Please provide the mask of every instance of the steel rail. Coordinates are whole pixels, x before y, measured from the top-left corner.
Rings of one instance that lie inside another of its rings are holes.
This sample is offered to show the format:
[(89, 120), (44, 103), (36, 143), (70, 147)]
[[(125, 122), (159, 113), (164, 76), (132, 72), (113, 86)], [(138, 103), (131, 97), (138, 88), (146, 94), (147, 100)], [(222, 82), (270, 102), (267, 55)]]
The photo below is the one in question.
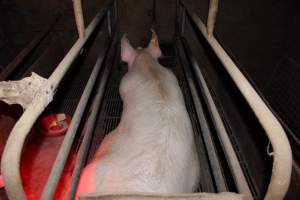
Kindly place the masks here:
[(209, 37), (213, 35), (214, 27), (215, 29), (216, 16), (217, 16), (219, 0), (210, 0), (209, 4), (209, 8), (207, 20), (207, 33)]
[[(111, 66), (114, 62), (114, 61), (106, 63), (102, 74), (100, 82), (98, 86), (96, 94), (93, 100), (92, 105), (90, 109), (90, 113), (88, 118), (84, 126), (83, 131), (83, 139), (79, 149), (78, 154), (72, 176), (71, 186), (68, 199), (73, 200), (71, 199), (75, 199), (75, 195), (81, 172), (85, 161), (87, 156), (93, 133), (95, 129), (95, 122), (96, 122), (103, 96), (109, 75), (111, 71)], [(116, 51), (112, 48), (116, 48), (117, 35), (115, 32), (115, 38), (113, 42), (112, 41), (111, 50), (108, 51), (115, 51), (111, 54), (115, 55)], [(110, 54), (109, 52), (108, 55)]]
[(201, 20), (195, 13), (191, 11), (181, 2), (191, 19), (195, 24), (219, 59), (237, 87), (247, 102), (265, 131), (272, 145), (273, 151), (270, 155), (273, 156), (273, 163), (271, 179), (265, 197), (266, 200), (279, 200), (283, 199), (289, 187), (292, 169), (292, 153), (289, 141), (282, 126), (278, 120), (244, 75), (219, 43), (213, 35), (209, 36), (207, 33), (207, 28)]
[(75, 196), (78, 184), (82, 169), (84, 167), (84, 163), (88, 154), (89, 146), (91, 142), (92, 138), (92, 135), (95, 128), (95, 124), (99, 111), (100, 106), (102, 102), (102, 99), (110, 70), (109, 70), (107, 66), (101, 78), (101, 81), (95, 98), (93, 101), (92, 106), (90, 110), (91, 113), (85, 125), (83, 130), (84, 136), (78, 154), (76, 163), (73, 171), (70, 191), (68, 199), (73, 200), (71, 199), (75, 199)]
[(44, 200), (49, 200), (53, 199), (56, 189), (66, 162), (73, 143), (82, 118), (85, 111), (99, 73), (103, 66), (103, 63), (109, 49), (108, 46), (105, 50), (100, 52), (97, 58), (97, 60), (89, 78), (89, 79), (82, 94), (79, 102), (77, 106), (70, 125), (62, 143), (55, 161), (52, 167), (51, 172), (48, 179), (43, 191), (41, 199)]
[[(216, 189), (217, 187), (217, 192), (224, 192), (228, 191), (227, 185), (225, 180), (224, 177), (223, 172), (220, 166), (220, 162), (217, 155), (214, 143), (213, 142), (212, 134), (209, 128), (208, 122), (204, 113), (203, 103), (200, 98), (198, 93), (196, 87), (191, 70), (187, 61), (184, 62), (183, 57), (186, 56), (184, 50), (181, 51), (183, 55), (179, 55), (180, 60), (182, 63), (182, 67), (188, 84), (191, 92), (197, 115), (200, 124), (201, 132), (202, 134), (204, 139), (204, 143), (206, 147), (209, 161), (212, 169), (212, 173), (215, 181)], [(178, 45), (177, 50), (182, 49), (184, 48), (182, 42), (183, 41), (178, 40)]]
[(56, 90), (59, 84), (66, 73), (70, 67), (74, 60), (79, 54), (87, 41), (101, 20), (105, 16), (107, 8), (111, 4), (108, 4), (96, 15), (90, 24), (85, 31), (85, 37), (77, 40), (76, 42), (57, 67), (48, 80), (44, 85), (40, 88), (31, 104), (29, 105), (15, 125), (11, 133), (10, 134), (4, 149), (1, 165), (1, 171), (4, 179), (6, 191), (8, 196), (11, 200), (27, 199), (22, 183), (21, 179), (20, 170), (20, 160), (23, 147), (26, 139), (33, 125), (36, 121), (39, 116), (44, 110), (48, 104), (52, 101), (54, 91)]
[(203, 74), (195, 58), (192, 54), (190, 49), (188, 47), (187, 42), (183, 39), (183, 46), (190, 58), (190, 61), (201, 90), (204, 95), (205, 100), (211, 115), (213, 119), (214, 126), (216, 127), (218, 138), (220, 139), (222, 146), (224, 152), (230, 168), (232, 172), (233, 177), (237, 187), (238, 192), (242, 193), (248, 197), (247, 199), (252, 199), (252, 195), (246, 179), (245, 177), (237, 156), (235, 152), (224, 124), (219, 113), (215, 103), (214, 102), (211, 94), (209, 90), (206, 82), (203, 76)]

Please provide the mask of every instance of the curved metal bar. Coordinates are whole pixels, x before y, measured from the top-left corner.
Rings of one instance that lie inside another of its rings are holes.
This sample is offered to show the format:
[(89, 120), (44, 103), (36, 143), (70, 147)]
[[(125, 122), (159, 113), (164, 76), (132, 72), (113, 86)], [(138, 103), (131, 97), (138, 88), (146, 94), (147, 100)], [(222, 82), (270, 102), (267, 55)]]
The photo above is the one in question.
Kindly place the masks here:
[(13, 129), (6, 143), (2, 158), (1, 167), (1, 171), (3, 175), (6, 190), (8, 197), (12, 200), (27, 199), (27, 198), (22, 185), (20, 173), (20, 160), (23, 147), (26, 139), (33, 125), (39, 116), (50, 102), (51, 102), (52, 98), (52, 93), (55, 91), (63, 77), (73, 62), (73, 61), (78, 55), (86, 42), (98, 24), (104, 16), (106, 7), (98, 13), (88, 27), (85, 32), (85, 37), (81, 39), (78, 39), (71, 49), (60, 63), (47, 81), (47, 85), (40, 88), (40, 91), (33, 101), (25, 111), (16, 124)]
[(290, 145), (287, 137), (283, 128), (275, 116), (252, 86), (247, 79), (235, 64), (216, 39), (212, 36), (208, 36), (206, 27), (201, 20), (195, 13), (190, 11), (186, 8), (191, 18), (203, 35), (219, 59), (242, 94), (255, 114), (266, 133), (272, 145), (273, 149), (272, 155), (273, 157), (273, 165), (271, 178), (265, 198), (266, 199), (278, 200), (283, 199), (288, 189), (290, 182), (292, 167), (292, 153)]

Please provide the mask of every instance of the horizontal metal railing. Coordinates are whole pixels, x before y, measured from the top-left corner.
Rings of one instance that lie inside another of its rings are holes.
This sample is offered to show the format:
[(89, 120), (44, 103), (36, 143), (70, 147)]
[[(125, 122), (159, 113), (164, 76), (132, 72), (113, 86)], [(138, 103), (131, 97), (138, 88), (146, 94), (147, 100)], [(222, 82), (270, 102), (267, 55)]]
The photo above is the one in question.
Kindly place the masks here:
[[(182, 1), (178, 2), (181, 7), (184, 19), (182, 21), (181, 19), (182, 33), (184, 29), (185, 20), (189, 20), (196, 25), (198, 29), (202, 34), (216, 55), (247, 102), (264, 129), (274, 151), (269, 155), (273, 155), (273, 165), (271, 178), (265, 198), (275, 200), (283, 199), (288, 189), (291, 177), (292, 163), (292, 154), (290, 145), (284, 129), (278, 120), (244, 75), (239, 69), (230, 57), (222, 47), (213, 35), (213, 30), (216, 17), (217, 5), (218, 1), (212, 0), (210, 6), (208, 23), (209, 31), (207, 28), (199, 17), (195, 13), (185, 6), (185, 5)], [(201, 82), (202, 86), (206, 83), (201, 74), (202, 74), (199, 66), (195, 63), (196, 67), (195, 68), (197, 72), (196, 74)], [(219, 112), (213, 108), (213, 104), (209, 104), (211, 110), (215, 110), (213, 118), (216, 122), (221, 120), (217, 118)], [(232, 157), (232, 148), (225, 148), (225, 152), (230, 157)], [(230, 161), (232, 166), (236, 169), (240, 168), (240, 166), (236, 166), (236, 158)], [(245, 183), (241, 183), (240, 175), (235, 176), (235, 181), (243, 185)], [(231, 141), (224, 141), (224, 137), (220, 135), (222, 142), (227, 143)], [(245, 187), (241, 187), (239, 192), (249, 192), (244, 191)], [(209, 95), (208, 90), (205, 95)], [(222, 123), (214, 123), (218, 125)], [(240, 173), (240, 170), (235, 171)], [(246, 194), (250, 198), (252, 197)]]

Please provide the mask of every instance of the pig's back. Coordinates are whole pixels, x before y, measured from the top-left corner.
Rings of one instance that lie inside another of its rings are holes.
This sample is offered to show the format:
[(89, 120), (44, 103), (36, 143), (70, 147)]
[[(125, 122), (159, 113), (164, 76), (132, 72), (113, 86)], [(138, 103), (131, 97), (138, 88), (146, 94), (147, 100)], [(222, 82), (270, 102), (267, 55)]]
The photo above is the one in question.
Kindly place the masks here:
[[(184, 100), (176, 78), (170, 71), (158, 65), (154, 69), (149, 71), (141, 69), (127, 73), (122, 81), (120, 91), (124, 105), (120, 124), (101, 144), (95, 157), (97, 159), (90, 165), (96, 165), (95, 169), (96, 177), (94, 191), (101, 192), (143, 192), (166, 193), (181, 193), (192, 192), (195, 188), (197, 184), (199, 176), (199, 164), (195, 146), (192, 128), (189, 117), (184, 104)], [(134, 63), (140, 65), (146, 63)]]

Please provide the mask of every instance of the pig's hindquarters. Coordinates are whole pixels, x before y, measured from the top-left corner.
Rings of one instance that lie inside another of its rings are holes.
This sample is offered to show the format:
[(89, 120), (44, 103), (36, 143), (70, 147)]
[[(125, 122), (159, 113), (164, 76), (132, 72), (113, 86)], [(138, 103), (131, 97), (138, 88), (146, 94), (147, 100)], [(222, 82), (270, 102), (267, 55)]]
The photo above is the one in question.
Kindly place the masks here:
[[(108, 135), (101, 144), (98, 150), (94, 160), (84, 171), (79, 186), (78, 193), (95, 192), (133, 192), (170, 193), (182, 193), (193, 192), (197, 184), (199, 176), (199, 164), (194, 142), (191, 124), (185, 108), (183, 98), (176, 79), (176, 83), (169, 81), (169, 85), (165, 86), (174, 92), (176, 97), (169, 98), (169, 102), (155, 102), (149, 101), (147, 94), (151, 93), (151, 89), (147, 90), (143, 89), (145, 93), (142, 97), (144, 99), (131, 99), (124, 103), (124, 108), (120, 124), (113, 132)], [(88, 191), (84, 189), (85, 182), (89, 181), (93, 187), (89, 187)], [(150, 103), (138, 106), (138, 102), (148, 102)], [(85, 176), (93, 177), (85, 181)]]

